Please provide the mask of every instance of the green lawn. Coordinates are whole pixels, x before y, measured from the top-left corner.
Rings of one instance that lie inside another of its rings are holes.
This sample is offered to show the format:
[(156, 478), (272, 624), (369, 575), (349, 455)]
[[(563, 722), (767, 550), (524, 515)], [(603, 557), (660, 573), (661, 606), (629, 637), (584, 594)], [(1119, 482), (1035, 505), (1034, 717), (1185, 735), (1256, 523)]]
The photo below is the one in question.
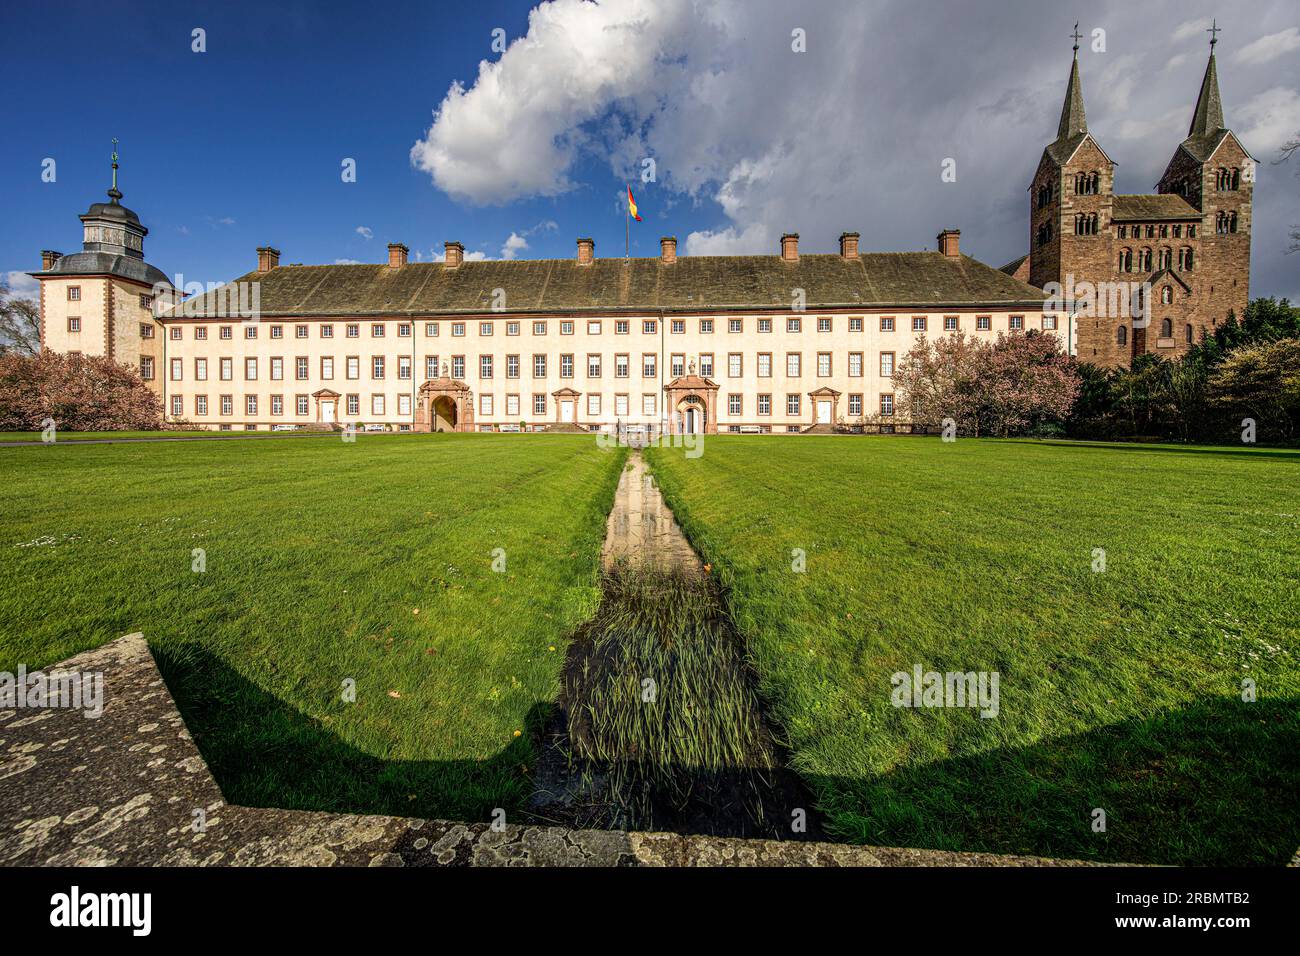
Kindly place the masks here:
[[(763, 692), (833, 833), (860, 842), (1169, 863), (1285, 863), (1300, 842), (1300, 453), (1253, 449), (896, 438), (708, 437), (702, 457), (687, 460), (680, 449), (648, 452), (662, 488), (685, 529), (723, 584), (739, 630), (747, 636)], [(892, 707), (891, 675), (919, 664), (927, 671), (996, 671), (1000, 676), (1000, 713), (989, 720), (970, 710)], [(1257, 683), (1258, 701), (1241, 701), (1242, 679)], [(806, 551), (806, 571), (792, 571), (792, 549)], [(1094, 807), (1107, 813), (1105, 833), (1092, 831)], [(1105, 549), (1105, 572), (1093, 571), (1095, 548)]]
[[(230, 431), (224, 432), (214, 429), (205, 430), (201, 429), (179, 430), (88, 432), (76, 432), (60, 430), (56, 432), (56, 442), (114, 439), (169, 438), (202, 437), (208, 438), (279, 437), (295, 434), (304, 434), (304, 432), (238, 431)], [(27, 442), (42, 441), (42, 432), (0, 432), (0, 443), (11, 442)], [(314, 432), (309, 434), (318, 435), (322, 433)]]
[[(0, 670), (46, 665), (134, 630), (145, 632), (190, 728), (229, 800), (245, 804), (485, 819), (494, 807), (514, 807), (531, 790), (524, 769), (533, 756), (532, 734), (558, 690), (567, 635), (598, 606), (598, 554), (624, 453), (600, 449), (587, 437), (418, 435), (292, 441), (198, 442), (0, 449)], [(192, 571), (194, 547), (206, 550), (206, 572)], [(356, 703), (343, 701), (343, 683), (355, 680)], [(497, 548), (504, 550), (505, 572), (491, 569)]]

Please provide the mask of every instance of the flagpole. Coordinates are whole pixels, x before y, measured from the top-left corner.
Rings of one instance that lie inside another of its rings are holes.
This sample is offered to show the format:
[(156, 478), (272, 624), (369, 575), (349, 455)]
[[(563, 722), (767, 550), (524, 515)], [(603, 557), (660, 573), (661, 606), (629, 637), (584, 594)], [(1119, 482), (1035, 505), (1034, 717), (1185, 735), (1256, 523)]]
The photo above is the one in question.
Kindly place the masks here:
[(624, 199), (625, 211), (625, 260), (630, 260), (630, 207), (628, 199), (630, 195), (630, 185), (625, 183), (625, 195)]

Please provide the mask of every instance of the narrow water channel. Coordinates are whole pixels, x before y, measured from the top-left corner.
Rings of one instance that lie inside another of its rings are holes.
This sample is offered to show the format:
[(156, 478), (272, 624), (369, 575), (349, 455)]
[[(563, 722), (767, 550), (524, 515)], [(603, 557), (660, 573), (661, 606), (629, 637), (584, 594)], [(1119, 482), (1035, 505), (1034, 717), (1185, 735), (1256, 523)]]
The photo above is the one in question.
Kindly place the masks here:
[(594, 617), (576, 632), (566, 655), (561, 699), (545, 734), (528, 811), (537, 820), (572, 826), (802, 839), (818, 836), (810, 796), (800, 779), (786, 768), (781, 742), (763, 716), (754, 676), (745, 658), (743, 641), (726, 613), (721, 594), (667, 506), (641, 453), (634, 450), (628, 457), (609, 517), (602, 557), (602, 601)]

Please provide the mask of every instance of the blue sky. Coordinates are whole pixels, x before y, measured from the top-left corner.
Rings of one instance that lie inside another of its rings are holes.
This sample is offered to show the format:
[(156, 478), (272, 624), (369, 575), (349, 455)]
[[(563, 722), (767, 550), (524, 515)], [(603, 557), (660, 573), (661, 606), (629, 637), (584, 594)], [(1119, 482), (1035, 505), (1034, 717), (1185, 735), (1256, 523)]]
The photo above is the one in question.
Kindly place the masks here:
[[(123, 199), (147, 224), (146, 258), (169, 274), (204, 283), (228, 280), (254, 267), (256, 245), (276, 244), (284, 262), (384, 261), (387, 242), (401, 241), (426, 260), (455, 238), (474, 256), (571, 257), (576, 236), (595, 236), (598, 256), (622, 255), (624, 222), (616, 204), (625, 176), (632, 179), (645, 222), (632, 224), (633, 254), (657, 254), (659, 235), (676, 234), (683, 253), (772, 252), (781, 231), (800, 231), (804, 250), (830, 251), (841, 229), (861, 231), (863, 250), (924, 249), (941, 227), (961, 227), (963, 250), (997, 266), (1026, 250), (1027, 182), (1054, 131), (1069, 63), (1073, 15), (1087, 36), (1106, 30), (1105, 50), (1081, 50), (1084, 94), (1092, 130), (1117, 162), (1119, 191), (1149, 192), (1186, 129), (1206, 58), (1202, 19), (1216, 14), (1225, 30), (1217, 53), (1228, 121), (1259, 160), (1252, 294), (1300, 294), (1300, 256), (1284, 257), (1287, 230), (1300, 221), (1300, 184), (1293, 169), (1269, 164), (1286, 134), (1300, 132), (1300, 20), (1293, 3), (1090, 3), (1056, 18), (1028, 0), (985, 5), (897, 2), (792, 5), (774, 0), (606, 0), (597, 7), (569, 0), (546, 5), (530, 20), (531, 3), (63, 3), (6, 3), (0, 11), (0, 67), (9, 95), (7, 147), (0, 155), (8, 218), (0, 237), (0, 275), (37, 268), (41, 248), (79, 249), (79, 214), (108, 188), (110, 139), (119, 137)], [(941, 162), (956, 158), (957, 182), (940, 182)], [(638, 181), (646, 156), (656, 160), (656, 181)], [(192, 29), (205, 29), (207, 52), (192, 53)], [(341, 181), (343, 159), (356, 159), (357, 182)], [(40, 181), (45, 158), (57, 161), (57, 182)], [(490, 45), (498, 28), (512, 45), (504, 56)], [(805, 31), (806, 51), (792, 50), (793, 30)]]

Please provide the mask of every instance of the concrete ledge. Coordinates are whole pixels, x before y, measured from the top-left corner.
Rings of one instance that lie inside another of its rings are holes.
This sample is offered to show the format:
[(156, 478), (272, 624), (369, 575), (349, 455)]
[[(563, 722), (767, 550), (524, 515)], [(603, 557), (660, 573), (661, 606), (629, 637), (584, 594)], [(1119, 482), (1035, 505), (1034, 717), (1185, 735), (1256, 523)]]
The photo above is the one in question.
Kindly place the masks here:
[[(746, 840), (659, 833), (633, 833), (510, 825), (497, 832), (487, 824), (242, 807), (227, 804), (186, 728), (141, 634), (132, 634), (47, 669), (104, 673), (104, 707), (99, 719), (87, 719), (79, 709), (0, 710), (0, 866), (213, 866), (1086, 866), (1086, 862), (985, 854), (818, 843)], [(201, 814), (205, 826), (196, 832), (195, 821)]]

